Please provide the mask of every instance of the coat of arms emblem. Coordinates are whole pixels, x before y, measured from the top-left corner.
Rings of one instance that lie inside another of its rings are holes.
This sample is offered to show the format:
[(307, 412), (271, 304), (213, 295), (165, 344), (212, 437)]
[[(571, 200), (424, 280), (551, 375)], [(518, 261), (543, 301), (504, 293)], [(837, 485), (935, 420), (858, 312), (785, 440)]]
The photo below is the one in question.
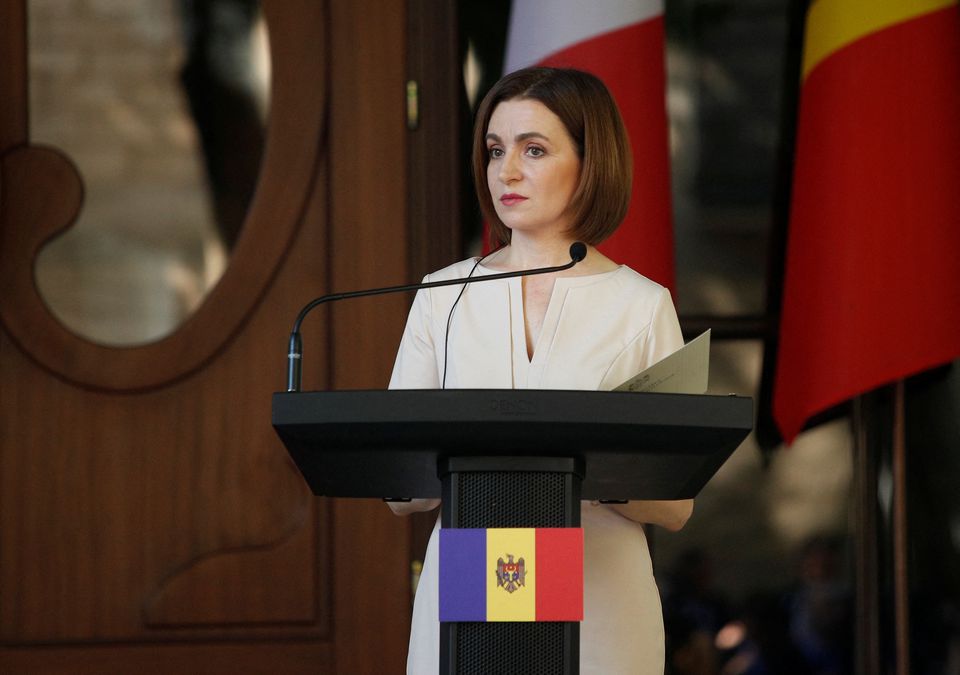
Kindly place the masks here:
[(520, 587), (525, 585), (525, 575), (526, 575), (524, 558), (520, 557), (518, 561), (514, 562), (514, 556), (508, 553), (506, 563), (502, 557), (498, 558), (496, 574), (498, 587), (503, 587), (507, 592), (512, 593)]

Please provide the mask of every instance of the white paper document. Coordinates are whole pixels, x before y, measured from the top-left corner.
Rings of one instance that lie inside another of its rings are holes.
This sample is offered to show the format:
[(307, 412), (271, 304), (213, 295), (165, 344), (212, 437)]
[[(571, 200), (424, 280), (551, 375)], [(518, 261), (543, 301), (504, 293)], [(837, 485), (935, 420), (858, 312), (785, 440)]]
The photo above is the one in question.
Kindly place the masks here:
[(614, 389), (617, 391), (672, 393), (701, 394), (706, 393), (708, 385), (710, 330), (708, 330), (678, 350), (659, 361)]

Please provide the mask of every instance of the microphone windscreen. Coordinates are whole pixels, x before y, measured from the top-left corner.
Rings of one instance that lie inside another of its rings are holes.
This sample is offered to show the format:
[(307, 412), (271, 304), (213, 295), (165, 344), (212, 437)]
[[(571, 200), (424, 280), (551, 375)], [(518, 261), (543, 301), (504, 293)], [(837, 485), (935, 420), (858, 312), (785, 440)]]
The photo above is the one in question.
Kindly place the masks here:
[(570, 257), (575, 262), (580, 262), (587, 256), (587, 249), (585, 244), (581, 242), (574, 242), (570, 248)]

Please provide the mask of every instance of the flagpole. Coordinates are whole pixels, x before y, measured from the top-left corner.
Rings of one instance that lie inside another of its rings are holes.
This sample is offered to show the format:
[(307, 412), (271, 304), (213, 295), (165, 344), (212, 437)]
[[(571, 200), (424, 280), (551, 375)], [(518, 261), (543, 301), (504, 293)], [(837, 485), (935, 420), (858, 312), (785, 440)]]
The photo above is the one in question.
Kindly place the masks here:
[(854, 534), (855, 546), (855, 672), (859, 675), (873, 675), (880, 672), (879, 585), (878, 523), (877, 510), (878, 500), (877, 489), (879, 448), (874, 435), (868, 432), (876, 427), (870, 423), (877, 415), (870, 414), (875, 406), (873, 398), (869, 394), (857, 396), (853, 402), (854, 504), (855, 516)]
[(893, 473), (894, 488), (893, 493), (893, 518), (895, 618), (896, 644), (896, 675), (908, 675), (910, 671), (910, 627), (909, 604), (908, 546), (906, 458), (905, 447), (905, 405), (904, 382), (901, 378), (894, 384), (894, 411), (892, 435)]

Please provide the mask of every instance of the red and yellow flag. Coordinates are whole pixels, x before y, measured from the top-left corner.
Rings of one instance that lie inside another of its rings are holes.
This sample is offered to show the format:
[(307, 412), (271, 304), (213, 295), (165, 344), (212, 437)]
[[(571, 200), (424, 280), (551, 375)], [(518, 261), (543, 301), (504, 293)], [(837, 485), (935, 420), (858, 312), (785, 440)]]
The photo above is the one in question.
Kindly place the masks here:
[(808, 13), (778, 360), (772, 409), (784, 439), (792, 440), (810, 416), (865, 391), (960, 357), (960, 18), (956, 0), (816, 0)]

